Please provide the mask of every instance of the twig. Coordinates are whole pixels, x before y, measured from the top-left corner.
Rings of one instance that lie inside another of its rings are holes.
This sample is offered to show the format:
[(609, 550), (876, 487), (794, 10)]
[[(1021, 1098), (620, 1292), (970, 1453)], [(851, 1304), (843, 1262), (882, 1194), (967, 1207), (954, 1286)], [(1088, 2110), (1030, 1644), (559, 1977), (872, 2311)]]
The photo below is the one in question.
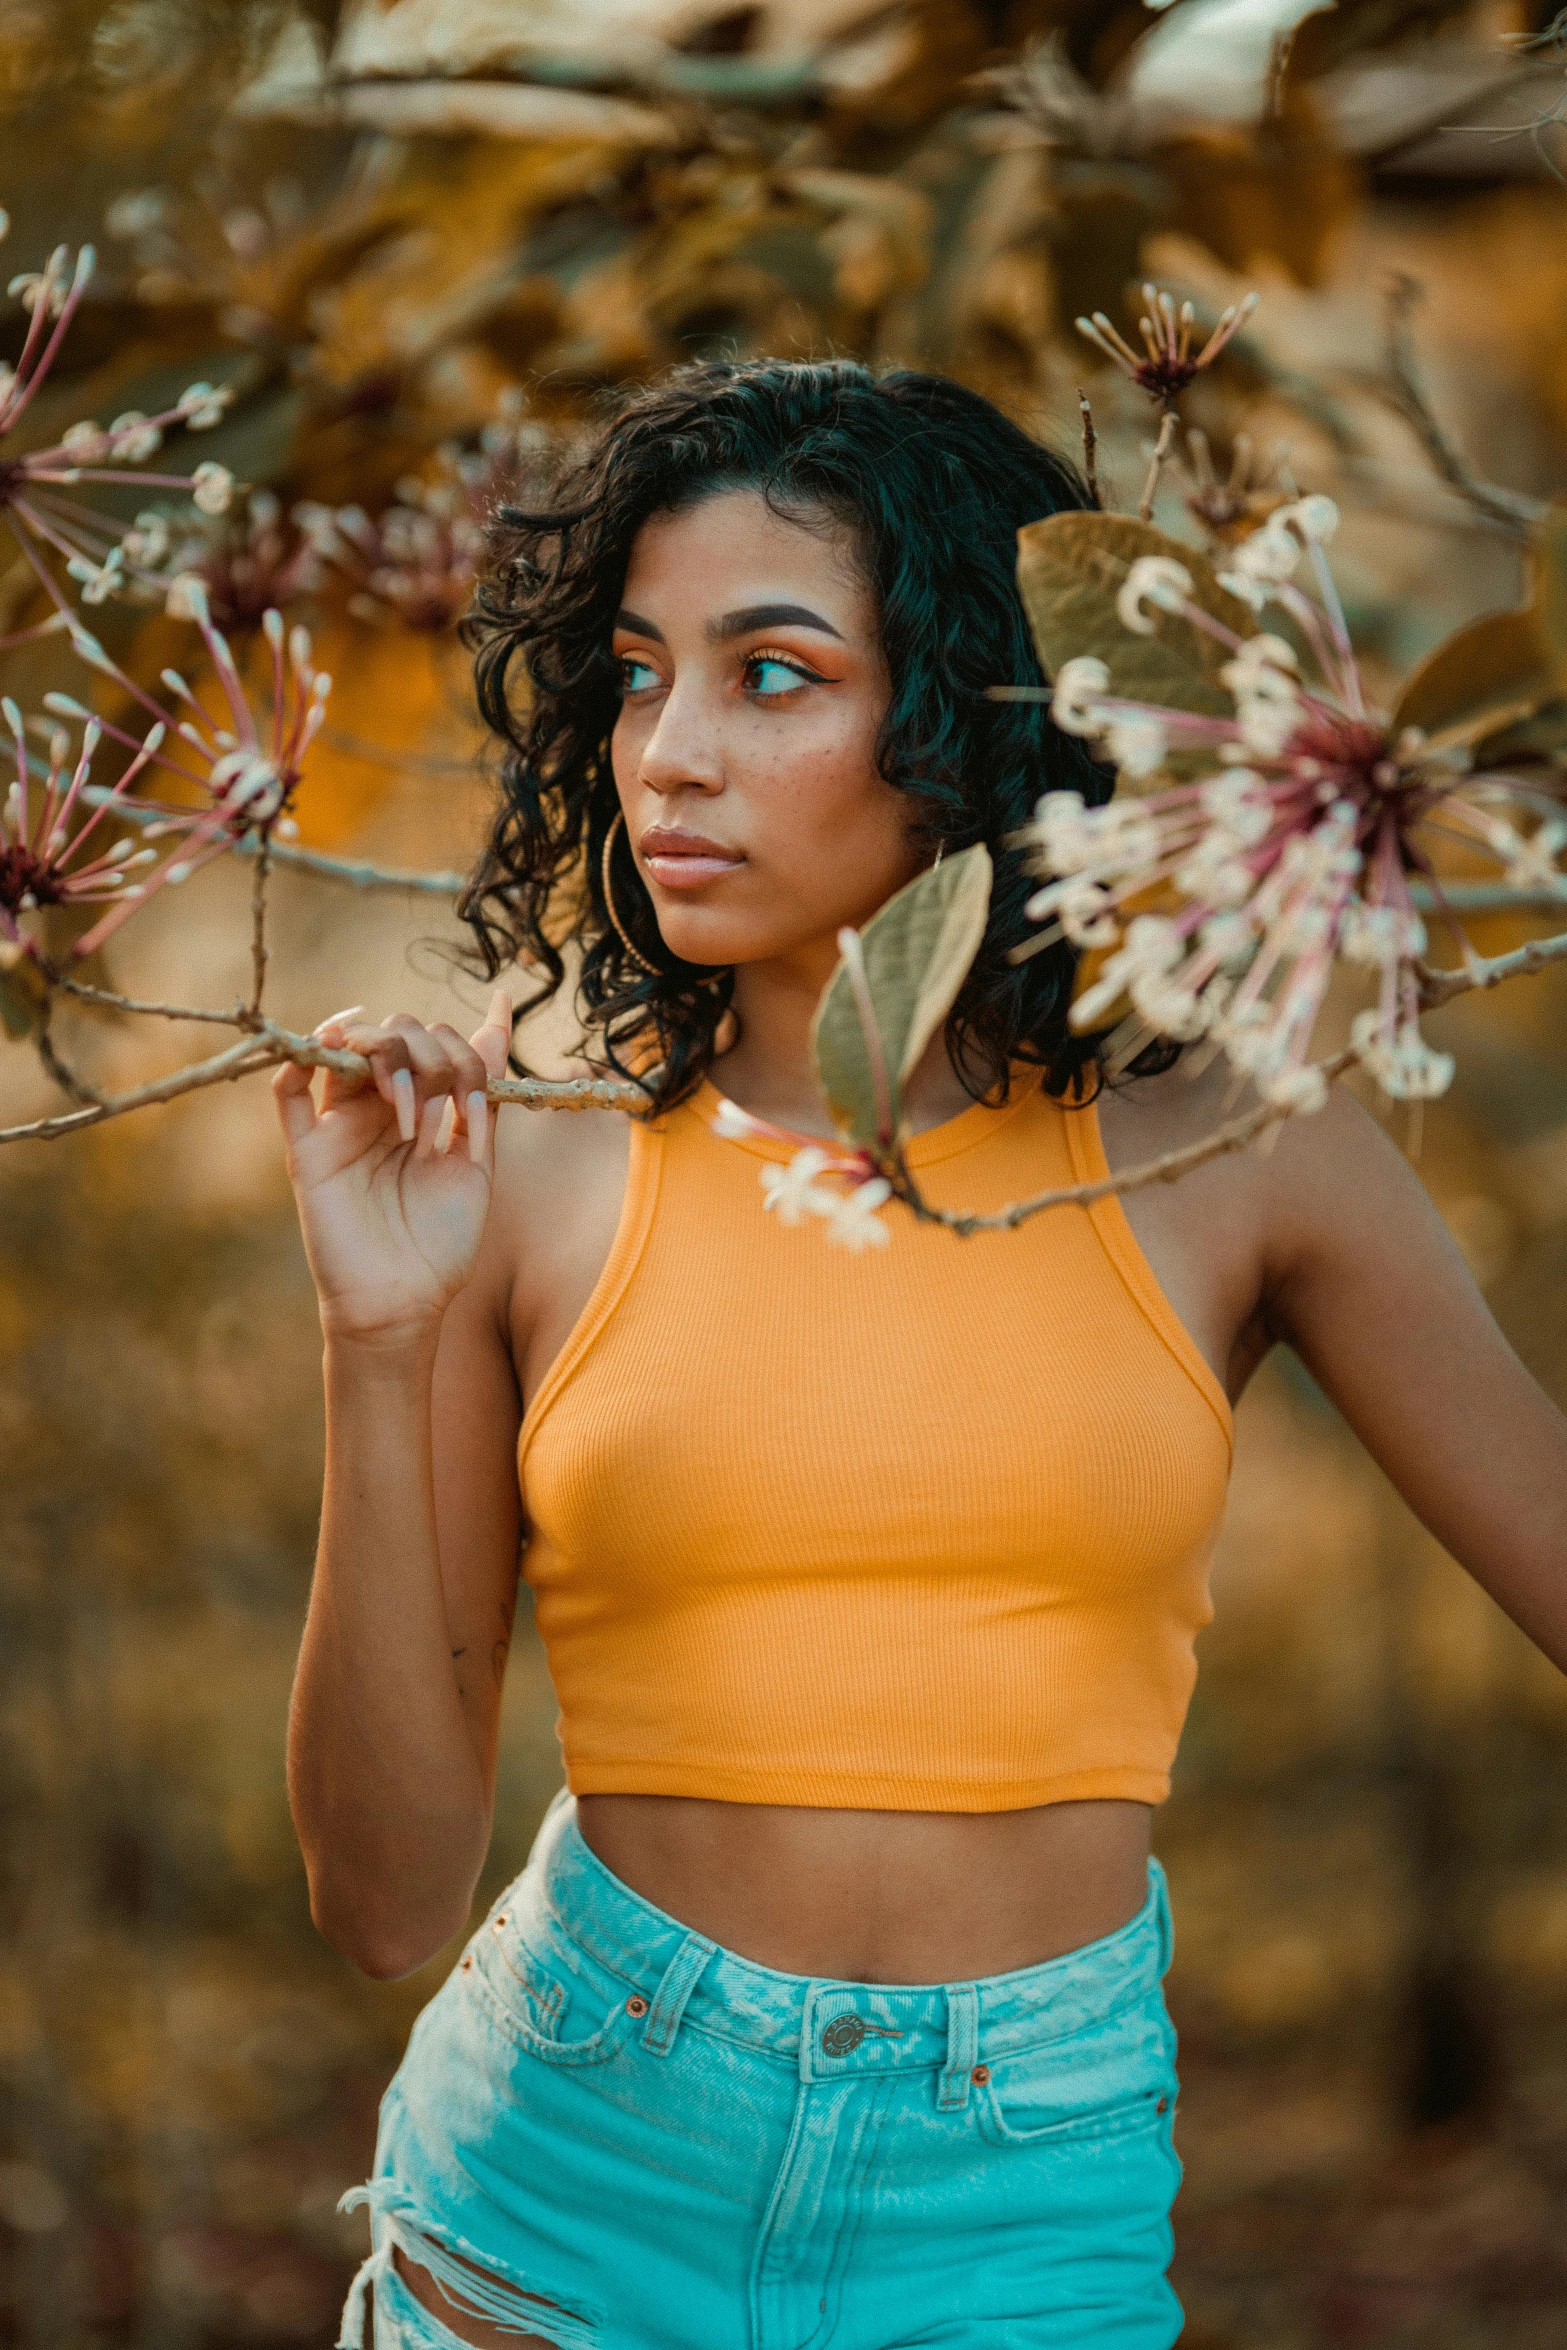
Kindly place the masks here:
[(1415, 434), (1435, 471), (1452, 489), (1516, 538), (1525, 538), (1546, 509), (1544, 502), (1482, 481), (1472, 474), (1463, 456), (1434, 413), (1421, 379), (1408, 323), (1411, 312), (1423, 296), (1420, 282), (1400, 271), (1390, 280), (1387, 297), (1386, 371), (1390, 387), (1388, 396)]
[[(384, 867), (369, 861), (343, 858), (326, 852), (296, 847), (273, 840), (269, 844), (270, 861), (277, 865), (331, 879), (357, 889), (399, 889), (454, 898), (468, 885), (467, 873), (439, 869), (426, 872), (398, 867)], [(240, 855), (259, 855), (259, 837), (249, 833), (238, 845)]]
[[(292, 846), (272, 837), (267, 843), (269, 862), (335, 880), (356, 888), (404, 889), (454, 898), (468, 885), (468, 874), (439, 868), (431, 871), (381, 866), (370, 861), (341, 858), (330, 853)], [(80, 796), (89, 805), (115, 804), (116, 816), (134, 826), (167, 822), (167, 809), (118, 798), (109, 786), (85, 785)], [(235, 844), (235, 853), (245, 857), (259, 857), (263, 837), (255, 831), (247, 833)]]
[(52, 975), (52, 985), (82, 1000), (125, 1012), (177, 1020), (246, 1027), (255, 1025), (247, 1017), (242, 1007), (230, 1011), (135, 999), (56, 973)]
[[(102, 1096), (90, 1106), (0, 1130), (0, 1143), (30, 1139), (51, 1140), (111, 1118), (287, 1062), (331, 1069), (350, 1076), (369, 1076), (371, 1063), (363, 1056), (327, 1047), (316, 1039), (300, 1036), (266, 1020), (221, 1053), (118, 1096)], [(536, 1109), (573, 1111), (593, 1107), (643, 1111), (649, 1100), (642, 1086), (619, 1080), (575, 1079), (570, 1080), (493, 1079), (485, 1089), (490, 1102), (512, 1102)]]
[(1139, 504), (1138, 519), (1145, 524), (1152, 521), (1159, 480), (1162, 468), (1174, 440), (1178, 425), (1176, 412), (1170, 409), (1163, 417)]
[[(924, 1198), (906, 1164), (884, 1168), (897, 1196), (921, 1222), (936, 1224), (964, 1238), (983, 1231), (1010, 1231), (1050, 1208), (1067, 1205), (1088, 1206), (1101, 1199), (1160, 1182), (1171, 1182), (1210, 1160), (1244, 1148), (1260, 1134), (1293, 1114), (1289, 1106), (1265, 1102), (1249, 1113), (1220, 1127), (1204, 1139), (1096, 1181), (1043, 1192), (988, 1214), (937, 1208)], [(1331, 1082), (1361, 1060), (1361, 1048), (1348, 1046), (1320, 1066), (1324, 1077)]]
[(1082, 437), (1084, 477), (1094, 509), (1103, 509), (1097, 473), (1097, 435), (1089, 399), (1080, 386), (1078, 392)]
[[(1013, 1230), (1039, 1213), (1063, 1205), (1083, 1206), (1157, 1182), (1171, 1182), (1213, 1159), (1244, 1148), (1262, 1133), (1294, 1114), (1289, 1106), (1266, 1102), (1198, 1141), (1094, 1182), (1046, 1191), (988, 1214), (937, 1208), (925, 1199), (902, 1157), (882, 1166), (898, 1198), (921, 1222), (937, 1224), (963, 1238), (984, 1231)], [(1507, 955), (1475, 962), (1447, 973), (1421, 969), (1421, 1002), (1430, 1009), (1466, 992), (1487, 989), (1511, 977), (1532, 973), (1567, 958), (1567, 933), (1531, 943)], [(1362, 1062), (1366, 1048), (1351, 1045), (1319, 1064), (1322, 1076), (1331, 1083)]]
[(46, 1019), (34, 1034), (34, 1041), (40, 1060), (47, 1072), (71, 1100), (84, 1105), (100, 1105), (104, 1097), (99, 1091), (75, 1072), (63, 1059), (54, 1044)]
[(1567, 958), (1567, 932), (1529, 943), (1509, 953), (1490, 959), (1476, 958), (1471, 964), (1439, 972), (1420, 966), (1421, 1001), (1426, 1008), (1436, 1008), (1462, 993), (1486, 990), (1513, 976), (1531, 974)]
[(252, 993), (249, 1009), (254, 1016), (260, 1017), (268, 959), (265, 934), (266, 894), (270, 865), (270, 844), (267, 836), (262, 836), (256, 856), (252, 893)]

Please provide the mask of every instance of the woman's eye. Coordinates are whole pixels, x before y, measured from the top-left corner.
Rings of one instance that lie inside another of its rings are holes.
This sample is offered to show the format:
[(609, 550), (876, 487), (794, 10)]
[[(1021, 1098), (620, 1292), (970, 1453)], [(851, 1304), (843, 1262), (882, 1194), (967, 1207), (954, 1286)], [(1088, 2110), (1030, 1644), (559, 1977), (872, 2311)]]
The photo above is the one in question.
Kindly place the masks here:
[(644, 692), (660, 683), (658, 672), (652, 665), (634, 656), (622, 656), (619, 665), (623, 691), (629, 694)]
[(769, 655), (755, 655), (747, 661), (745, 670), (747, 689), (759, 698), (781, 698), (797, 691), (812, 681), (810, 675), (793, 664)]

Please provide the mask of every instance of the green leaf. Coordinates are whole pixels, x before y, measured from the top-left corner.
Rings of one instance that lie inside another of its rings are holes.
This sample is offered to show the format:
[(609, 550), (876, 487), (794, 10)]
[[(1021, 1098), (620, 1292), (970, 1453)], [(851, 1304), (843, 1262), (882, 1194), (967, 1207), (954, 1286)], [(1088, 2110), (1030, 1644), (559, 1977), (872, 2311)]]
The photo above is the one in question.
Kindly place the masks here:
[[(984, 844), (976, 844), (917, 876), (876, 913), (861, 933), (861, 946), (887, 1078), (894, 1129), (901, 1130), (901, 1095), (904, 1084), (954, 1002), (982, 941), (988, 917), (992, 864)], [(848, 966), (840, 962), (819, 1002), (812, 1028), (812, 1052), (818, 1078), (835, 1123), (851, 1142), (868, 1146), (880, 1142), (876, 1075)]]
[(1231, 648), (1175, 614), (1150, 610), (1155, 632), (1145, 637), (1126, 628), (1116, 612), (1116, 598), (1135, 560), (1155, 555), (1181, 562), (1193, 580), (1191, 601), (1243, 639), (1261, 626), (1249, 608), (1220, 588), (1214, 566), (1198, 551), (1137, 520), (1124, 516), (1074, 511), (1049, 517), (1019, 530), (1018, 583), (1045, 676), (1053, 679), (1068, 658), (1090, 654), (1106, 662), (1114, 695), (1225, 719), (1234, 716), (1233, 700), (1217, 673), (1231, 657)]

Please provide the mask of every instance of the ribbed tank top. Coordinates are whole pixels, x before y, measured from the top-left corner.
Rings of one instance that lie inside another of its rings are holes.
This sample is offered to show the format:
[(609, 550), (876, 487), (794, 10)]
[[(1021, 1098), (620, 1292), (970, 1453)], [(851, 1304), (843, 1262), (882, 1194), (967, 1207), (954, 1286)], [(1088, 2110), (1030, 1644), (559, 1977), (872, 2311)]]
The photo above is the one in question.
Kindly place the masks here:
[[(826, 1244), (817, 1222), (786, 1229), (764, 1212), (759, 1175), (789, 1148), (713, 1134), (718, 1093), (710, 1086), (654, 1124), (633, 1123), (627, 1188), (617, 1236), (588, 1306), (525, 1414), (518, 1467), (531, 1534), (524, 1564), (557, 1695), (570, 1787), (810, 1806), (989, 1812), (1090, 1796), (1162, 1801), (1195, 1677), (1194, 1637), (1211, 1616), (1207, 1570), (1227, 1491), (1233, 1425), (1224, 1392), (1160, 1290), (1116, 1199), (1045, 1212), (1016, 1231), (961, 1239), (890, 1211), (891, 1246), (854, 1255)], [(914, 1140), (907, 1156), (934, 1202), (978, 1209), (1106, 1173), (1095, 1109), (1060, 1106), (1026, 1073), (1001, 1110), (978, 1105)]]

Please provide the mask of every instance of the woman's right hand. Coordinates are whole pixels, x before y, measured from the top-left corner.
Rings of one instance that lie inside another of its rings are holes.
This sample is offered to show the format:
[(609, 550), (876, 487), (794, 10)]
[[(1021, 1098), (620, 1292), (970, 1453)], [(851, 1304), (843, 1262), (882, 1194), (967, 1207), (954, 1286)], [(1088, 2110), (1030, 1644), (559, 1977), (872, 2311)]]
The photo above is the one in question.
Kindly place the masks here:
[(356, 1010), (332, 1016), (314, 1032), (322, 1043), (366, 1056), (372, 1074), (356, 1078), (326, 1070), (319, 1106), (312, 1089), (316, 1071), (288, 1062), (274, 1076), (273, 1090), (288, 1145), (288, 1164), (325, 1335), (384, 1346), (428, 1337), (473, 1270), (488, 1213), (494, 1166), (494, 1130), (484, 1088), (504, 1073), (511, 1041), (511, 1004), (505, 990), (496, 990), (485, 1022), (469, 1041), (443, 1023), (430, 1029), (406, 1014), (372, 1025)]

